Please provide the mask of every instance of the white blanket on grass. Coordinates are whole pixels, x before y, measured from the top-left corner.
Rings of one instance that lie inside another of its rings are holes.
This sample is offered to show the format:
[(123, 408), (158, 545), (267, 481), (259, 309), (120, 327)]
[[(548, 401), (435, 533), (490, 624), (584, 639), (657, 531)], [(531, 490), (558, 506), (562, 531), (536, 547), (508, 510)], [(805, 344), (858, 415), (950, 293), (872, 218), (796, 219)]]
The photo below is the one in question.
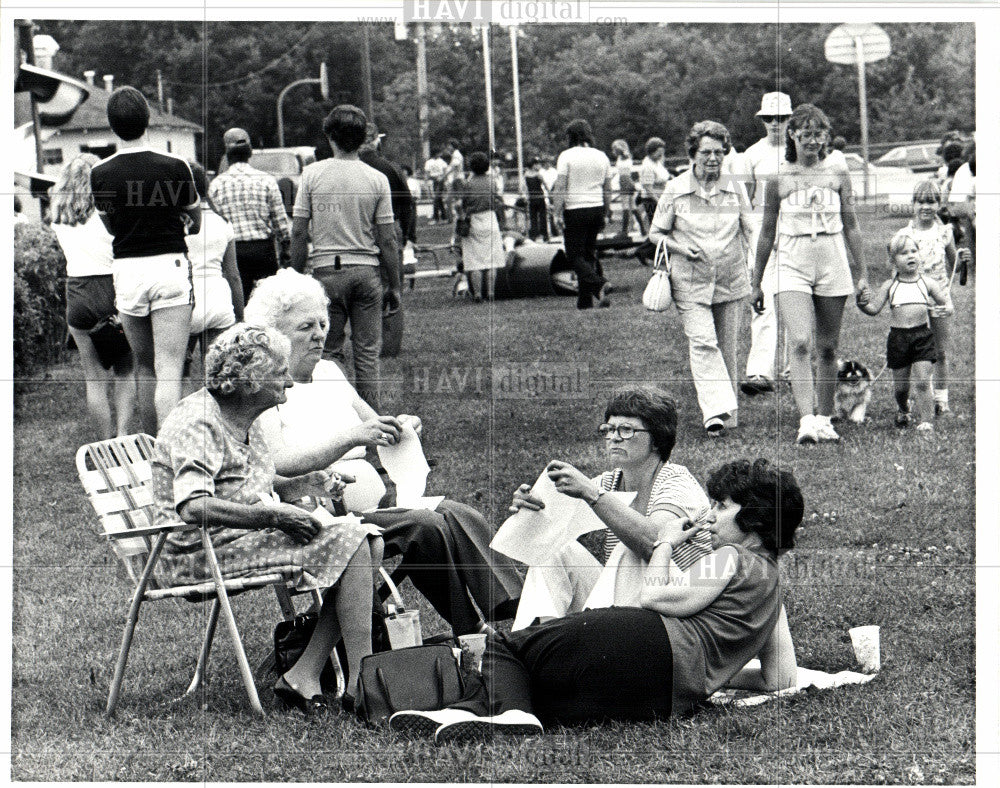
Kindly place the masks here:
[[(759, 693), (754, 691), (725, 689), (717, 691), (709, 698), (710, 702), (720, 705), (731, 705), (739, 707), (756, 706), (778, 698), (797, 694), (808, 688), (827, 689), (852, 684), (864, 684), (872, 680), (878, 674), (866, 674), (844, 670), (835, 674), (799, 667), (796, 685), (780, 691)], [(746, 667), (759, 669), (760, 665), (759, 660), (751, 660)]]

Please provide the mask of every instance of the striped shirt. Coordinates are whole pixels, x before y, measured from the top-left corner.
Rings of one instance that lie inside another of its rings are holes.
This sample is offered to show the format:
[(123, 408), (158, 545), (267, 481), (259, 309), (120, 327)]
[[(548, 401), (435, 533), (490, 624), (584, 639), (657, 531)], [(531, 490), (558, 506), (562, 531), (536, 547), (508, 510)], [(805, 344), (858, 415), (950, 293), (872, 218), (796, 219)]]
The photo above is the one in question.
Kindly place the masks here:
[(234, 164), (212, 181), (209, 190), (209, 196), (218, 213), (233, 226), (236, 241), (264, 240), (275, 236), (282, 242), (290, 240), (290, 227), (277, 181), (272, 175), (251, 167), (248, 163), (240, 162)]
[[(710, 504), (706, 494), (688, 469), (678, 464), (665, 463), (654, 480), (646, 510), (646, 517), (657, 511), (665, 511), (675, 514), (679, 511), (696, 523), (705, 517), (710, 509)], [(682, 545), (673, 550), (672, 559), (683, 572), (704, 556), (712, 552), (711, 537), (707, 531), (701, 531)], [(621, 468), (601, 474), (600, 481), (602, 488), (609, 491), (619, 489), (623, 472)], [(606, 529), (604, 563), (608, 561), (613, 550), (620, 540), (611, 530)]]

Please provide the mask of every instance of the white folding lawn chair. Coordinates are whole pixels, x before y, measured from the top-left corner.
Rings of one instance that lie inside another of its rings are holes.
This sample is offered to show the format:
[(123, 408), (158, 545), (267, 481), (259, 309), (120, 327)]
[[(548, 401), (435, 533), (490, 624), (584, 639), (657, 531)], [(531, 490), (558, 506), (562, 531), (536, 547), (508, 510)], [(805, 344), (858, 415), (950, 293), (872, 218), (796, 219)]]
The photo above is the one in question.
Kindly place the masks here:
[[(76, 464), (80, 479), (114, 552), (122, 561), (135, 586), (105, 711), (109, 717), (115, 713), (131, 643), (142, 603), (162, 599), (183, 599), (197, 603), (213, 598), (205, 636), (192, 680), (183, 696), (196, 693), (204, 682), (209, 654), (220, 612), (224, 617), (236, 654), (239, 671), (254, 713), (263, 714), (253, 677), (229, 601), (229, 595), (269, 586), (274, 588), (283, 616), (287, 619), (294, 617), (295, 613), (285, 576), (277, 572), (226, 580), (222, 576), (207, 527), (178, 523), (157, 526), (153, 524), (152, 470), (153, 438), (143, 433), (84, 445), (77, 451)], [(199, 529), (212, 580), (197, 584), (165, 588), (159, 587), (153, 575), (167, 536), (173, 532)], [(322, 600), (317, 590), (314, 595), (318, 608)]]

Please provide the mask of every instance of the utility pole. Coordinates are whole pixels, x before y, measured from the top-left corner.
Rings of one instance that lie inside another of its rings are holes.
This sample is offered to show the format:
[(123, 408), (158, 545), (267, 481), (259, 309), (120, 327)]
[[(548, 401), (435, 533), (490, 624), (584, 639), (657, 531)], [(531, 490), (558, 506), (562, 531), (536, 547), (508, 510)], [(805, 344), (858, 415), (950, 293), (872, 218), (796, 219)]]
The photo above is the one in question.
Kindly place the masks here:
[(362, 66), (361, 70), (362, 74), (362, 96), (365, 112), (369, 121), (373, 121), (373, 108), (372, 85), (369, 31), (367, 23), (362, 23)]
[(495, 135), (491, 61), (490, 46), (490, 26), (484, 24), (481, 28), (482, 36), (482, 51), (484, 63), (484, 71), (488, 132), (488, 145), (491, 162), (495, 147)]
[[(34, 30), (33, 20), (16, 20), (19, 34), (19, 45), (24, 57), (24, 62), (28, 65), (35, 66), (35, 58), (33, 38)], [(29, 92), (29, 96), (36, 156), (36, 170), (39, 174), (44, 172), (44, 163), (43, 156), (40, 119), (37, 101), (35, 95)], [(20, 61), (16, 64), (20, 66)]]
[(156, 70), (157, 84), (158, 107), (161, 114), (164, 112), (164, 89), (162, 75), (162, 71), (159, 69)]
[(426, 24), (417, 22), (415, 26), (416, 30), (417, 58), (418, 125), (420, 146), (422, 158), (421, 165), (430, 158), (428, 89), (426, 49)]
[(526, 189), (524, 177), (523, 139), (519, 82), (519, 70), (517, 37), (518, 33), (516, 25), (511, 25), (509, 28), (511, 51), (513, 87), (513, 96), (515, 119), (515, 131), (517, 155), (518, 177), (518, 187), (519, 193), (524, 193)]

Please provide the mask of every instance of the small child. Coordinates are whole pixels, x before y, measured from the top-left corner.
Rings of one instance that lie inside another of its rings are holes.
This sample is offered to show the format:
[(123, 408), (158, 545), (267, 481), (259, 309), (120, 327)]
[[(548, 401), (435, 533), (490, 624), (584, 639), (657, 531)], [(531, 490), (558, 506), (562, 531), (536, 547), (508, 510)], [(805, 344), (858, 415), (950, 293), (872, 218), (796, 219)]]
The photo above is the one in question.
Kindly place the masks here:
[(934, 336), (937, 355), (937, 361), (934, 370), (933, 396), (936, 416), (950, 413), (948, 398), (948, 356), (953, 308), (950, 292), (951, 278), (957, 262), (967, 264), (972, 256), (967, 248), (956, 249), (956, 243), (952, 224), (942, 222), (938, 215), (941, 208), (942, 192), (935, 180), (927, 179), (917, 184), (913, 196), (913, 218), (907, 228), (918, 248), (921, 275), (937, 284), (946, 300), (946, 305), (930, 307), (930, 326)]
[(872, 303), (864, 293), (858, 293), (857, 302), (859, 309), (869, 315), (877, 315), (888, 302), (891, 311), (890, 328), (887, 344), (887, 365), (892, 371), (895, 387), (895, 397), (898, 407), (896, 425), (902, 427), (911, 422), (909, 402), (912, 374), (919, 422), (917, 429), (922, 432), (932, 432), (933, 404), (931, 393), (932, 366), (937, 358), (934, 336), (929, 324), (929, 309), (935, 305), (943, 307), (948, 303), (942, 289), (936, 282), (921, 275), (919, 250), (909, 228), (903, 228), (896, 233), (888, 244), (888, 253), (895, 272), (878, 290)]

